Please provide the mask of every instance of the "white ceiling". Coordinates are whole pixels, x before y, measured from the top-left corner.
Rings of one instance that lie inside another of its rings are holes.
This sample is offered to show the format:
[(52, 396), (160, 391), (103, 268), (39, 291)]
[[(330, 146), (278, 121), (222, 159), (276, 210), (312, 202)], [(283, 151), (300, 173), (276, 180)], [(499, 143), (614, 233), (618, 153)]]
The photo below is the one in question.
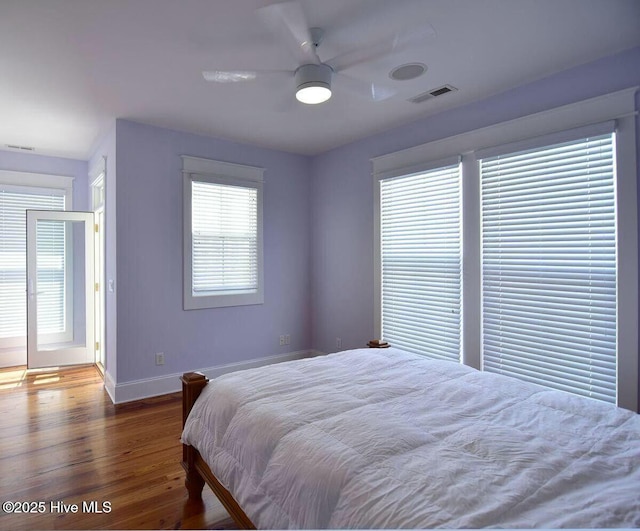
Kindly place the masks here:
[[(430, 23), (436, 34), (400, 52), (356, 66), (344, 73), (364, 81), (379, 82), (398, 91), (397, 96), (377, 103), (342, 89), (336, 81), (332, 98), (324, 104), (309, 107), (294, 101), (294, 78), (276, 76), (240, 84), (207, 84), (200, 71), (220, 69), (295, 69), (298, 65), (280, 35), (272, 33), (254, 11), (268, 3), (263, 0), (0, 0), (0, 150), (8, 144), (34, 147), (36, 153), (87, 159), (97, 139), (107, 131), (116, 117), (303, 154), (315, 154), (389, 128), (509, 89), (562, 70), (640, 45), (640, 0), (300, 0), (309, 25), (323, 27), (326, 33), (318, 54), (323, 61), (353, 48), (371, 46), (392, 34), (403, 35)], [(426, 74), (412, 81), (391, 81), (387, 75), (394, 66), (415, 61), (428, 65)], [(445, 84), (456, 86), (459, 91), (419, 104), (406, 101), (410, 97)]]

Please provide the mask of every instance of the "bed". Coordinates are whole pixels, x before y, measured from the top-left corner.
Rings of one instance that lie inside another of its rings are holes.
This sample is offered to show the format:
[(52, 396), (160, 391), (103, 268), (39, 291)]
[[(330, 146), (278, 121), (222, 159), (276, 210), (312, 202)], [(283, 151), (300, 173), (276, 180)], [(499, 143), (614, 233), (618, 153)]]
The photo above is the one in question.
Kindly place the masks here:
[(183, 465), (187, 472), (186, 484), (191, 498), (199, 498), (205, 481), (211, 487), (240, 527), (273, 529), (482, 527), (543, 528), (640, 527), (640, 415), (609, 405), (449, 362), (432, 360), (393, 348), (381, 349), (358, 349), (228, 374), (209, 382), (197, 372), (183, 375)]

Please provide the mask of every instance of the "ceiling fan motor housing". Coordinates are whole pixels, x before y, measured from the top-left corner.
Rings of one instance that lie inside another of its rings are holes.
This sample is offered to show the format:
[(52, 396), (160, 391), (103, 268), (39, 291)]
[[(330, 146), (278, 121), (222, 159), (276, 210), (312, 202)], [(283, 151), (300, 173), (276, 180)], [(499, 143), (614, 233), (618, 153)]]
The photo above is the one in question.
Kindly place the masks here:
[(332, 71), (331, 67), (325, 64), (307, 64), (301, 66), (296, 70), (295, 75), (297, 90), (299, 92), (307, 88), (314, 87), (322, 87), (327, 89), (330, 95)]

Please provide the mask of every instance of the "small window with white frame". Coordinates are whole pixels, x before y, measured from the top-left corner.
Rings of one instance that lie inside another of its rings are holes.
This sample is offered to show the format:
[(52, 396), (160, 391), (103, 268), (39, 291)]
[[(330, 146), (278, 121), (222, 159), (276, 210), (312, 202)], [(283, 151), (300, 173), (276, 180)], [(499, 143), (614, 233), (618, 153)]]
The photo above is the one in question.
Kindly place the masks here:
[(184, 274), (183, 285), (185, 310), (259, 304), (264, 302), (263, 287), (262, 200), (263, 169), (259, 168), (193, 157), (183, 156), (184, 234)]

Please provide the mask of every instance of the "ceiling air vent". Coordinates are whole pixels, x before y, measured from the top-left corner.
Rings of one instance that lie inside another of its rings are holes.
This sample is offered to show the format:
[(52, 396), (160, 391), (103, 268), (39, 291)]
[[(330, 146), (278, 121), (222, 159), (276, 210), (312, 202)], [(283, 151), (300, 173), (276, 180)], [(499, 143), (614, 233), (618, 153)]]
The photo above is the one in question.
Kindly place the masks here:
[(29, 151), (33, 151), (36, 149), (33, 147), (24, 146), (14, 145), (8, 145), (7, 143), (6, 147), (12, 149)]
[(426, 92), (409, 99), (408, 101), (414, 103), (421, 103), (428, 100), (433, 98), (439, 96), (452, 92), (459, 90), (451, 85), (445, 85), (443, 86)]

